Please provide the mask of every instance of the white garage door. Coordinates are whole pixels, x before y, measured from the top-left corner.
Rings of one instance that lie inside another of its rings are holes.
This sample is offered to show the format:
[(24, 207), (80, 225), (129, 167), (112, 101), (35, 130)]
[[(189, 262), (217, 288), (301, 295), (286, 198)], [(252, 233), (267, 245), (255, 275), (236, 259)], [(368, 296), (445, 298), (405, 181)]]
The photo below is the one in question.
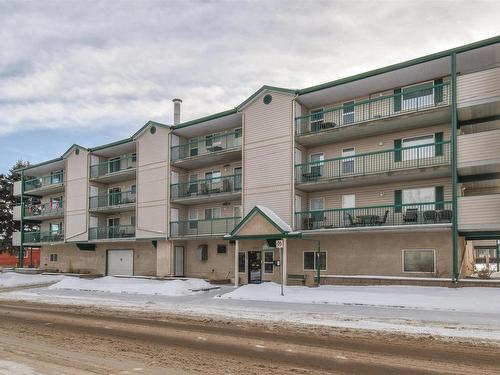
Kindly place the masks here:
[(113, 276), (114, 275), (133, 275), (133, 250), (108, 250), (107, 255), (107, 275)]

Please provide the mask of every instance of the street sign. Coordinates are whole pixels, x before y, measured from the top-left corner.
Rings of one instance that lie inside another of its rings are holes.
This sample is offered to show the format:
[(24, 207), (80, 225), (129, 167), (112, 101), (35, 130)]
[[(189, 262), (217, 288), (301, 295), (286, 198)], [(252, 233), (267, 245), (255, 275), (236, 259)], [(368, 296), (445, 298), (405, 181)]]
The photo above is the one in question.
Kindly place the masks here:
[(276, 240), (276, 248), (280, 249), (283, 248), (283, 240)]

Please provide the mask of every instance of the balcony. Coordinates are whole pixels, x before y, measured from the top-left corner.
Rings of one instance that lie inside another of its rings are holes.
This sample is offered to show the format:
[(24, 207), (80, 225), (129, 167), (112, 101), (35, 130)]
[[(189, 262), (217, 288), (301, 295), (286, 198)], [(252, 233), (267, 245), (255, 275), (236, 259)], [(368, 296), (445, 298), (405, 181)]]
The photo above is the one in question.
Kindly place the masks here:
[(171, 159), (172, 163), (180, 167), (190, 169), (204, 166), (221, 162), (229, 162), (241, 159), (241, 148), (242, 142), (241, 131), (233, 131), (221, 134), (217, 134), (212, 136), (207, 136), (200, 139), (191, 140), (189, 142), (171, 147)]
[(459, 175), (468, 175), (494, 173), (500, 173), (500, 155), (498, 150), (500, 149), (500, 130), (490, 130), (477, 133), (459, 135), (457, 141), (458, 147), (457, 164)]
[(490, 194), (488, 195), (466, 196), (458, 197), (458, 229), (465, 232), (470, 231), (493, 231), (497, 232), (500, 231), (500, 194)]
[(426, 203), (395, 205), (385, 205), (343, 209), (331, 209), (300, 212), (296, 212), (296, 221), (298, 229), (305, 230), (336, 229), (351, 229), (366, 228), (375, 229), (385, 227), (419, 225), (443, 224), (448, 225), (452, 219), (452, 207), (451, 202), (430, 202)]
[(170, 237), (198, 237), (221, 236), (230, 233), (239, 222), (242, 217), (226, 217), (224, 218), (219, 218), (200, 220), (190, 220), (174, 221), (170, 222)]
[(180, 183), (175, 184), (171, 184), (170, 191), (172, 202), (191, 204), (197, 204), (205, 202), (219, 202), (236, 197), (240, 197), (242, 186), (241, 174), (237, 174), (235, 175), (225, 176)]
[(23, 213), (23, 218), (30, 220), (41, 220), (51, 218), (58, 218), (64, 216), (64, 207), (63, 200), (59, 202), (51, 202), (40, 204), (28, 205), (24, 206)]
[(64, 242), (64, 231), (60, 231), (28, 232), (24, 232), (24, 244), (40, 244), (47, 243)]
[(136, 154), (131, 154), (129, 155), (125, 155), (118, 157), (109, 159), (108, 161), (93, 165), (90, 166), (90, 179), (93, 180), (105, 183), (117, 182), (126, 180), (135, 179), (136, 169)]
[(119, 225), (117, 226), (111, 226), (93, 227), (89, 228), (89, 240), (94, 240), (117, 239), (131, 239), (135, 237), (135, 225)]
[(422, 170), (426, 169), (426, 178), (443, 177), (451, 174), (450, 166), (451, 160), (450, 151), (451, 147), (450, 140), (423, 145), (378, 151), (300, 164), (295, 165), (295, 180), (298, 188), (305, 191), (316, 191), (328, 188), (356, 186), (376, 179), (377, 183), (403, 181), (422, 177)]
[(136, 195), (136, 191), (127, 191), (123, 192), (113, 192), (105, 194), (89, 197), (89, 211), (94, 212), (110, 213), (115, 212), (120, 212), (129, 211), (135, 209)]
[[(315, 112), (295, 118), (295, 131), (297, 141), (306, 146), (323, 144), (378, 134), (409, 129), (449, 121), (450, 113), (446, 108), (450, 103), (450, 90), (449, 83), (421, 85), (415, 88), (403, 89), (401, 92), (360, 101), (350, 104)], [(412, 116), (416, 114), (420, 115), (418, 117)]]
[(64, 172), (60, 171), (47, 175), (39, 177), (34, 177), (24, 181), (24, 193), (30, 195), (34, 195), (39, 196), (56, 193), (64, 191)]

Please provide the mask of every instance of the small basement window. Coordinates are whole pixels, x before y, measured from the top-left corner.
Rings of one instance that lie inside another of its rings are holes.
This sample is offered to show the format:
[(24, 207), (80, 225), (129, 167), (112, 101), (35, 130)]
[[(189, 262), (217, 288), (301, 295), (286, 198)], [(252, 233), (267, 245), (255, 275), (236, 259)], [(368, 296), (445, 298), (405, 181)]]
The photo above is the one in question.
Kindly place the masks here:
[(264, 273), (273, 273), (274, 269), (274, 251), (265, 251), (264, 254)]
[(246, 271), (246, 253), (242, 252), (241, 251), (238, 255), (238, 272), (241, 273), (245, 273)]
[(226, 254), (227, 252), (227, 248), (226, 244), (218, 244), (217, 247), (217, 254)]
[(319, 257), (315, 256), (317, 252), (313, 251), (307, 251), (303, 252), (304, 270), (317, 270), (317, 266), (316, 261), (318, 261), (320, 270), (322, 271), (326, 271), (327, 267), (326, 266), (326, 252), (319, 252)]
[(431, 273), (435, 272), (435, 250), (403, 250), (403, 272), (422, 272)]
[(58, 254), (49, 254), (49, 261), (53, 262), (57, 262), (58, 260)]

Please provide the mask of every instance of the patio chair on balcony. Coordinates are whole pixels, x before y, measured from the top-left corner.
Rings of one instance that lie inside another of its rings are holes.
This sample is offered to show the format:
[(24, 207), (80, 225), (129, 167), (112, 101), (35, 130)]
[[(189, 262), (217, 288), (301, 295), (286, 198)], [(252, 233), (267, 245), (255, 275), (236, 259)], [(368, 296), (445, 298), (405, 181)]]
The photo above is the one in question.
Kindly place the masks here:
[(416, 208), (408, 208), (403, 216), (403, 221), (406, 223), (417, 223), (418, 219), (418, 209)]
[(356, 218), (356, 221), (350, 213), (347, 213), (348, 223), (349, 221), (349, 226), (359, 226), (360, 224), (360, 223)]
[(376, 220), (375, 224), (379, 225), (383, 225), (386, 224), (389, 212), (391, 211), (387, 210), (386, 210), (383, 217), (382, 218), (378, 217)]
[(436, 223), (438, 219), (438, 213), (434, 210), (428, 210), (423, 212), (423, 218), (425, 223)]
[(208, 189), (208, 185), (206, 183), (202, 183), (200, 186), (200, 194), (203, 195), (208, 195), (209, 191)]
[(442, 210), (438, 212), (438, 218), (439, 222), (450, 223), (452, 219), (452, 211), (447, 209), (446, 210)]

